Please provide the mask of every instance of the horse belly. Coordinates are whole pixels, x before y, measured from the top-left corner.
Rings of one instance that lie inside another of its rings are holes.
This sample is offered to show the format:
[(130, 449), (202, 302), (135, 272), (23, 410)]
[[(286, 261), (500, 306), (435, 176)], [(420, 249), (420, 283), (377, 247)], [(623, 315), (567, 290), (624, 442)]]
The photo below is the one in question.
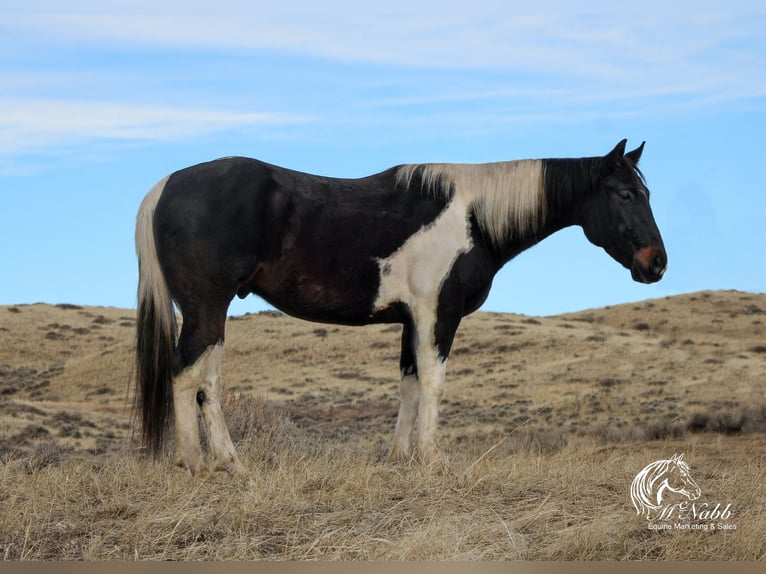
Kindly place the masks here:
[(240, 298), (248, 293), (256, 294), (278, 309), (290, 315), (309, 320), (321, 322), (356, 325), (366, 324), (374, 321), (373, 312), (373, 304), (378, 287), (377, 266), (373, 261), (366, 265), (348, 266), (344, 269), (327, 269), (321, 273), (307, 265), (283, 260), (275, 263), (262, 263), (258, 265), (250, 282), (239, 291)]

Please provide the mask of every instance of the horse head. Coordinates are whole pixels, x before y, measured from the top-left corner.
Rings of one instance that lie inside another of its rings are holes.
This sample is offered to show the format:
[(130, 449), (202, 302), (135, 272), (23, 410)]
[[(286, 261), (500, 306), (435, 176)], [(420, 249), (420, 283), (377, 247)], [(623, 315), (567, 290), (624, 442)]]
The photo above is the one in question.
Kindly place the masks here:
[(638, 165), (644, 147), (644, 143), (631, 152), (625, 153), (626, 140), (621, 140), (613, 150), (598, 161), (598, 170), (592, 191), (585, 199), (582, 206), (581, 223), (587, 238), (593, 243), (604, 248), (610, 256), (630, 270), (633, 280), (644, 283), (660, 281), (666, 269), (667, 257), (663, 243), (649, 204), (649, 192)]

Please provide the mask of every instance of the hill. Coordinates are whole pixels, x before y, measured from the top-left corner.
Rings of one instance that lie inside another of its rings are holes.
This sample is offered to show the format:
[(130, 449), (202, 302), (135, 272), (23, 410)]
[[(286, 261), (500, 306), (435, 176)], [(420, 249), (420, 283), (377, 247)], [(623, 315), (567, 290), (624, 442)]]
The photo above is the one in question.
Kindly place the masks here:
[[(193, 479), (168, 464), (144, 460), (131, 437), (133, 310), (42, 304), (0, 307), (0, 500), (12, 500), (0, 514), (0, 548), (7, 558), (258, 558), (763, 558), (766, 552), (763, 509), (766, 432), (766, 295), (728, 291), (703, 292), (552, 317), (477, 312), (464, 320), (453, 347), (440, 420), (440, 443), (449, 460), (443, 472), (433, 475), (424, 469), (392, 467), (383, 461), (397, 413), (399, 326), (343, 327), (302, 322), (273, 312), (229, 318), (224, 365), (229, 425), (245, 462), (254, 468), (255, 480), (247, 489), (226, 475)], [(692, 537), (655, 539), (634, 515), (625, 485), (647, 462), (682, 451), (706, 483), (706, 491), (721, 496), (740, 489), (738, 531), (720, 534), (714, 543)], [(198, 541), (201, 526), (190, 523), (169, 533), (157, 525), (158, 516), (186, 516), (190, 509), (158, 510), (149, 500), (125, 502), (120, 492), (145, 492), (125, 471), (161, 484), (162, 498), (196, 483), (197, 492), (226, 483), (259, 514), (269, 487), (293, 519), (329, 497), (346, 509), (341, 513), (309, 511), (306, 526), (244, 527), (242, 523), (228, 525), (260, 543), (229, 545), (209, 532)], [(69, 507), (64, 532), (20, 502), (24, 498), (52, 506), (50, 487), (75, 470), (107, 498), (89, 503), (107, 513), (110, 525), (144, 517), (166, 545), (159, 548), (137, 532), (131, 545), (100, 546), (110, 536), (92, 515), (93, 508)], [(381, 520), (361, 535), (350, 527), (359, 505), (348, 508), (350, 494), (371, 497), (368, 510)], [(616, 537), (599, 519), (601, 503), (624, 527)], [(390, 487), (396, 494), (385, 503), (396, 510), (388, 516), (378, 500)], [(491, 510), (473, 495), (481, 493), (496, 503)], [(478, 528), (469, 535), (463, 526), (468, 515)], [(40, 542), (24, 541), (33, 523)], [(287, 503), (282, 489), (289, 485), (297, 499)], [(444, 516), (432, 514), (443, 502), (450, 504)], [(493, 535), (490, 544), (477, 525)], [(600, 475), (611, 465), (615, 476)]]

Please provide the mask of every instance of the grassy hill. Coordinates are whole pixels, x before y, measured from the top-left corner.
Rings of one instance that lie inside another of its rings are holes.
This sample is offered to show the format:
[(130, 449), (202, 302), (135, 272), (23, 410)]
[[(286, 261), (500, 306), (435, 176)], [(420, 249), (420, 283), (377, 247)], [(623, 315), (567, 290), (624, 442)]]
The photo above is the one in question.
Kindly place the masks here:
[[(447, 389), (441, 408), (439, 439), (447, 461), (440, 470), (386, 464), (385, 455), (397, 415), (399, 326), (342, 327), (303, 322), (273, 312), (229, 318), (224, 367), (229, 427), (252, 477), (245, 481), (222, 474), (193, 478), (167, 461), (147, 460), (131, 437), (133, 314), (132, 310), (43, 304), (0, 307), (0, 553), (7, 559), (256, 559), (756, 559), (766, 557), (766, 480), (766, 295), (729, 291), (697, 293), (552, 317), (478, 313), (467, 318), (459, 330), (449, 364)], [(704, 535), (699, 532), (650, 530), (629, 502), (630, 481), (648, 463), (683, 451), (706, 501), (732, 502), (736, 529)]]

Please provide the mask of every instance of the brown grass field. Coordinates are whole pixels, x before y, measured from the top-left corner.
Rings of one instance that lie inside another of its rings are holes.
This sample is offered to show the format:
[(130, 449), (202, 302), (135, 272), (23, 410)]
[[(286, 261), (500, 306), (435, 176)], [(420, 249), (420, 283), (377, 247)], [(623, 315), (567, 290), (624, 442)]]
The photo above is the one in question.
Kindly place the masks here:
[[(245, 480), (220, 473), (197, 478), (172, 465), (170, 456), (158, 462), (145, 457), (131, 436), (133, 310), (40, 304), (0, 307), (0, 556), (6, 560), (600, 560), (759, 560), (766, 556), (766, 295), (729, 291), (697, 293), (552, 317), (478, 313), (464, 320), (453, 348), (438, 435), (446, 463), (438, 468), (389, 464), (385, 460), (398, 406), (399, 325), (349, 328), (303, 322), (272, 312), (229, 318), (224, 366), (227, 416), (232, 436), (252, 477)], [(731, 518), (705, 521), (709, 530), (653, 529), (634, 511), (629, 494), (631, 480), (646, 464), (683, 452), (703, 496), (696, 502), (731, 504)]]

